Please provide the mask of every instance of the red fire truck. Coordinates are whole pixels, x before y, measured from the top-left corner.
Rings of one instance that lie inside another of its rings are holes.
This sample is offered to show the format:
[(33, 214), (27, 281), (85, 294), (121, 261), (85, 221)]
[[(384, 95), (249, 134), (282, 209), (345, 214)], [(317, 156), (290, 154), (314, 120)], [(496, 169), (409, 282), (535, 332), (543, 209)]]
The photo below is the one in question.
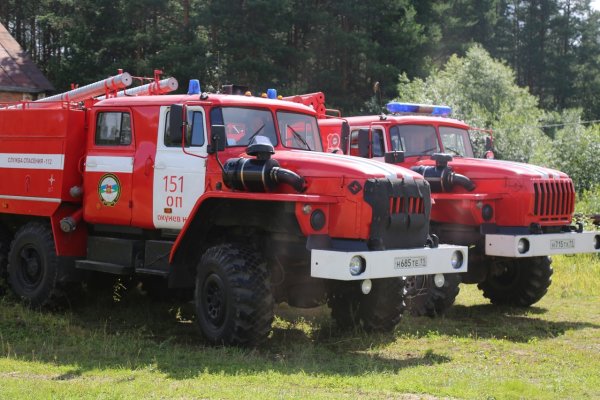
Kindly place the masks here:
[[(199, 84), (191, 84), (188, 95), (152, 95), (171, 90), (169, 82), (158, 81), (141, 90), (132, 89), (128, 96), (114, 92), (131, 80), (126, 73), (43, 101), (9, 104), (0, 109), (0, 166), (4, 174), (0, 184), (0, 264), (13, 292), (32, 306), (45, 306), (60, 298), (69, 282), (90, 279), (90, 273), (163, 277), (172, 288), (194, 288), (194, 301), (199, 328), (210, 343), (251, 344), (265, 339), (270, 331), (275, 301), (299, 307), (311, 307), (328, 302), (339, 325), (358, 323), (367, 330), (390, 330), (399, 322), (403, 311), (404, 276), (434, 274), (438, 281), (467, 270), (467, 247), (437, 244), (428, 234), (431, 203), (429, 184), (421, 175), (401, 167), (323, 152), (315, 111), (309, 107), (276, 98), (271, 90), (269, 99), (236, 93), (241, 89), (230, 85), (220, 94), (201, 93)], [(93, 98), (106, 91), (103, 101)]]
[[(452, 111), (447, 107), (392, 102), (387, 105), (390, 115), (327, 118), (321, 93), (295, 97), (301, 103), (315, 102), (320, 113), (319, 123), (325, 147), (330, 151), (390, 162), (412, 169), (430, 181), (433, 201), (431, 217), (431, 230), (442, 242), (469, 246), (469, 272), (459, 275), (463, 283), (477, 283), (484, 296), (494, 304), (529, 306), (537, 302), (546, 294), (551, 282), (551, 254), (600, 253), (600, 231), (582, 231), (581, 224), (572, 224), (575, 201), (575, 192), (571, 179), (561, 171), (520, 163), (494, 160), (491, 148), (491, 136), (486, 139), (485, 159), (475, 158), (468, 125), (461, 121), (446, 117)], [(410, 278), (410, 305), (416, 314), (436, 315), (452, 305), (458, 292), (459, 279), (447, 279), (443, 285), (435, 285), (431, 277)]]

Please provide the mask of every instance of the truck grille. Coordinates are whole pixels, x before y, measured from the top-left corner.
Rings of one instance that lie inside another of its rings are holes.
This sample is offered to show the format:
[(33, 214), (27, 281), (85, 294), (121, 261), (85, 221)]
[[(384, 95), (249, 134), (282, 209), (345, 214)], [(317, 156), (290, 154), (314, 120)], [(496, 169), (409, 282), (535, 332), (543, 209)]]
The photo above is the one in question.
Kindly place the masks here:
[(390, 215), (405, 213), (406, 214), (425, 214), (425, 205), (423, 199), (418, 197), (390, 197)]
[(379, 179), (369, 179), (365, 182), (364, 191), (364, 200), (371, 206), (372, 212), (371, 228), (368, 246), (371, 250), (423, 247), (426, 242), (429, 229), (429, 223), (431, 206), (430, 189), (429, 184), (423, 179), (408, 180), (381, 178)]
[(562, 180), (551, 180), (534, 182), (534, 203), (533, 214), (540, 217), (544, 221), (554, 221), (569, 218), (574, 211), (575, 193), (571, 179), (566, 179)]

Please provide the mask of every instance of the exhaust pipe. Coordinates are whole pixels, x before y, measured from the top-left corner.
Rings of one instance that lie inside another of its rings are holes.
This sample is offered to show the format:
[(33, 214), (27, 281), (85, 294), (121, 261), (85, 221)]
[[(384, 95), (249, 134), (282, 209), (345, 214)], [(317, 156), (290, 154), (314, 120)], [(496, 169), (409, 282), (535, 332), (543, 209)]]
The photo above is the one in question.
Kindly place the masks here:
[(256, 159), (244, 158), (232, 158), (226, 161), (223, 167), (223, 171), (222, 176), (224, 184), (231, 189), (248, 191), (253, 192), (265, 192), (274, 190), (281, 183), (286, 184), (290, 186), (299, 193), (304, 191), (305, 187), (305, 180), (293, 171), (287, 169), (281, 168), (279, 162), (270, 156), (275, 153), (271, 144), (260, 139), (248, 146), (246, 153), (252, 156), (256, 156)]
[(422, 175), (429, 182), (432, 193), (440, 193), (451, 192), (455, 185), (461, 186), (468, 191), (473, 191), (476, 187), (475, 183), (465, 176), (454, 172), (452, 168), (447, 163), (453, 159), (451, 155), (440, 153), (435, 153), (430, 158), (436, 161), (436, 166), (419, 166), (411, 167), (412, 170)]

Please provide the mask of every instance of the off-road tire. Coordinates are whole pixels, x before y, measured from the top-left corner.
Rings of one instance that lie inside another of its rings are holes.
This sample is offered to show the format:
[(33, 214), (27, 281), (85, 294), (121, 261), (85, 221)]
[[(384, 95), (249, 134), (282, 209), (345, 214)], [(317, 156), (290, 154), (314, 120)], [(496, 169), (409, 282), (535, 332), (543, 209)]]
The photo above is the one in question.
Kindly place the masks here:
[(198, 324), (202, 333), (211, 344), (253, 346), (265, 341), (270, 331), (274, 314), (274, 302), (270, 285), (270, 279), (266, 264), (260, 253), (244, 245), (223, 244), (211, 248), (206, 251), (198, 264), (194, 300)]
[(521, 307), (527, 307), (537, 302), (546, 294), (548, 289), (552, 282), (551, 278), (553, 271), (551, 264), (552, 260), (548, 256), (528, 258), (512, 259), (502, 262), (503, 273), (497, 275), (489, 275), (484, 281), (478, 284), (478, 288), (483, 291), (483, 296), (489, 299), (494, 305), (507, 305)]
[(406, 308), (409, 313), (414, 316), (425, 316), (434, 317), (443, 315), (454, 303), (459, 291), (460, 278), (459, 274), (444, 274), (445, 281), (443, 287), (437, 287), (434, 282), (432, 275), (418, 276), (412, 277), (407, 280), (407, 293), (405, 297)]
[(49, 226), (35, 222), (30, 222), (21, 227), (16, 233), (12, 242), (8, 258), (8, 279), (10, 287), (16, 296), (32, 307), (42, 307), (53, 306), (62, 293), (58, 286), (60, 269), (52, 233)]
[(400, 321), (405, 308), (404, 300), (405, 288), (405, 278), (389, 278), (387, 279), (377, 279), (372, 281), (372, 288), (370, 293), (366, 295), (362, 293), (359, 282), (337, 282), (331, 286), (331, 292), (328, 297), (328, 305), (331, 309), (331, 315), (340, 329), (347, 329), (359, 327), (368, 332), (391, 332)]
[(8, 256), (10, 245), (10, 238), (4, 230), (0, 228), (0, 295), (4, 295), (8, 286)]

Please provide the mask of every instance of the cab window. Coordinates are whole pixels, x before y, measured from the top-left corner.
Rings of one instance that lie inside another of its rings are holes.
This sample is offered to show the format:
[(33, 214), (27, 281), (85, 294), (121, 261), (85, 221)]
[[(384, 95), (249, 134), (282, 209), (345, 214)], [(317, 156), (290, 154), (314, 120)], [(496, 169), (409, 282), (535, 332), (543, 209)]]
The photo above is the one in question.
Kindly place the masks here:
[(419, 156), (430, 155), (439, 151), (439, 147), (435, 127), (428, 125), (397, 125), (390, 128), (390, 134), (392, 150), (397, 151), (404, 151), (406, 156)]
[(385, 150), (384, 143), (384, 137), (383, 133), (381, 129), (374, 129), (372, 133), (372, 156), (375, 157), (384, 157)]
[(453, 127), (441, 126), (439, 128), (440, 135), (444, 149), (444, 152), (456, 156), (467, 156), (472, 157), (472, 150), (470, 144), (469, 135), (467, 130)]
[(125, 112), (101, 112), (97, 114), (97, 118), (95, 138), (95, 144), (105, 146), (129, 146), (132, 142), (132, 137), (131, 118), (129, 113)]
[(211, 110), (211, 125), (224, 125), (228, 147), (242, 146), (245, 147), (257, 136), (267, 137), (274, 147), (277, 143), (277, 138), (274, 120), (271, 111), (267, 109), (259, 109), (235, 107), (216, 107)]
[(280, 129), (283, 146), (287, 147), (305, 150), (310, 150), (323, 151), (317, 123), (315, 117), (308, 115), (290, 112), (277, 111), (277, 121)]
[[(188, 110), (187, 119), (188, 124), (187, 126), (185, 140), (185, 147), (199, 147), (203, 146), (205, 142), (204, 125), (204, 114), (200, 111), (196, 111)], [(165, 146), (170, 147), (181, 147), (181, 143), (177, 142), (172, 142), (169, 133), (170, 120), (169, 119), (170, 111), (167, 111), (166, 115), (165, 128), (163, 138)]]

